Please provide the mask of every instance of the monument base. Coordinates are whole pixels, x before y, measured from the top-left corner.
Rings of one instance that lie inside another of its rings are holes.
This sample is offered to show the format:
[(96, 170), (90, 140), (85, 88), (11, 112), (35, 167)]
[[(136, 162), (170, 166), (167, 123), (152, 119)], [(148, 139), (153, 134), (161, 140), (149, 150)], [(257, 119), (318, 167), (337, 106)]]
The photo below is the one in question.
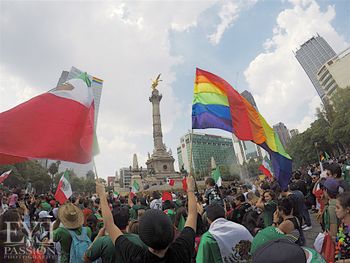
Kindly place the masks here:
[(159, 153), (156, 152), (156, 153), (152, 155), (150, 159), (148, 159), (146, 163), (148, 172), (150, 175), (155, 177), (158, 179), (164, 179), (168, 177), (171, 178), (177, 175), (175, 172), (174, 167), (174, 158), (166, 152), (162, 153), (163, 154)]

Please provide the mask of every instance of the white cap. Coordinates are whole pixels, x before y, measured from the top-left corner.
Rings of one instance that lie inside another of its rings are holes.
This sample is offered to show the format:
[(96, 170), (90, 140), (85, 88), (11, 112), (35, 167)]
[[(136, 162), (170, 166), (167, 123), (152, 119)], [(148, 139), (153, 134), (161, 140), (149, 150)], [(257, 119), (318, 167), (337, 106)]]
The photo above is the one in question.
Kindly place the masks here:
[(39, 214), (39, 218), (42, 219), (47, 218), (51, 218), (54, 216), (48, 215), (50, 214), (46, 211), (41, 211)]

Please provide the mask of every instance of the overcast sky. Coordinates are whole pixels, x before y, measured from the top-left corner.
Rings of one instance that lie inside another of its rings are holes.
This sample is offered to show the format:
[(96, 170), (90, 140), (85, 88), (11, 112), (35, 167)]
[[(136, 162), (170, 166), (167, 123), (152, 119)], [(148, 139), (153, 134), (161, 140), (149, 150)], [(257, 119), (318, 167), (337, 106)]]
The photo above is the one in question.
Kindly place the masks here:
[(113, 175), (118, 168), (131, 166), (133, 153), (138, 153), (139, 165), (144, 167), (148, 152), (153, 150), (151, 105), (149, 101), (151, 80), (161, 73), (163, 81), (158, 87), (163, 96), (161, 108), (164, 143), (171, 148), (177, 163), (176, 149), (180, 139), (191, 127), (191, 109), (195, 68), (199, 67), (221, 76), (241, 92), (246, 89), (252, 93), (262, 114), (271, 126), (279, 121), (285, 123), (289, 129), (297, 128), (304, 131), (315, 118), (315, 110), (321, 103), (314, 88), (292, 53), (303, 43), (318, 32), (338, 53), (350, 45), (350, 2), (345, 0), (335, 1), (284, 0), (278, 1), (235, 0), (209, 1), (161, 1), (0, 1), (0, 112), (7, 110), (22, 102), (47, 91), (55, 86), (62, 71), (74, 66), (104, 80), (97, 133), (101, 152), (95, 159), (99, 176)]

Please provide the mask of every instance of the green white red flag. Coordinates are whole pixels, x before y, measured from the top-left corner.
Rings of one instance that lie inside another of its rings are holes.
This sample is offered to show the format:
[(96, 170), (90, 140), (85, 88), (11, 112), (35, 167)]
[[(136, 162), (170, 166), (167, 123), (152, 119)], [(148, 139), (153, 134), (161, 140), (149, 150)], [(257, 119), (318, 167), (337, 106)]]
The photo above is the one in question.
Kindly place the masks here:
[(67, 170), (62, 176), (57, 187), (56, 193), (55, 194), (55, 198), (61, 205), (65, 203), (69, 198), (72, 194), (71, 183), (70, 185), (69, 179), (69, 175)]
[(220, 187), (222, 184), (222, 180), (220, 170), (218, 165), (215, 170), (212, 173), (212, 177), (214, 180), (217, 186)]
[(137, 181), (135, 180), (134, 179), (132, 188), (131, 192), (135, 194), (139, 191), (140, 187)]
[(264, 160), (263, 158), (262, 164), (261, 164), (258, 169), (265, 175), (269, 178), (272, 178), (272, 171), (269, 159), (265, 156)]
[(29, 159), (40, 158), (69, 161), (79, 163), (87, 163), (91, 161), (92, 155), (94, 135), (94, 105), (93, 96), (91, 88), (91, 82), (87, 74), (83, 73), (78, 78), (70, 80), (46, 93), (33, 98), (7, 111), (0, 113), (0, 164), (8, 164), (22, 162)]
[(173, 179), (167, 178), (167, 184), (171, 186), (174, 186), (175, 182), (175, 180)]
[(7, 171), (1, 174), (0, 179), (0, 183), (3, 183), (8, 177), (12, 171), (13, 170), (8, 170), (10, 171)]

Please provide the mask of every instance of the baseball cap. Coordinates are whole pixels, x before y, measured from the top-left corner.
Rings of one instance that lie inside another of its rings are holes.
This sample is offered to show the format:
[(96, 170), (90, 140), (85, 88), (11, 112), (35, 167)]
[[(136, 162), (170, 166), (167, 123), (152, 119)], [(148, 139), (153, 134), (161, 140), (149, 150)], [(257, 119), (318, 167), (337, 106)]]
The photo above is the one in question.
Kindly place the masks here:
[(306, 256), (304, 250), (298, 245), (288, 240), (288, 239), (281, 238), (275, 240), (269, 241), (262, 246), (257, 249), (253, 255), (252, 260), (253, 263), (264, 263), (268, 262), (271, 263), (281, 263), (279, 262), (288, 263), (306, 263)]
[(171, 220), (169, 218), (163, 211), (156, 209), (149, 209), (144, 213), (140, 219), (139, 224), (139, 236), (142, 241), (148, 246), (154, 249), (159, 250), (165, 249), (173, 240), (174, 236), (174, 232)]
[(339, 184), (338, 180), (337, 180), (333, 178), (327, 178), (324, 183), (325, 184), (323, 184), (326, 189), (330, 192), (333, 193), (338, 193), (339, 185)]
[(39, 214), (39, 218), (42, 219), (48, 218), (52, 218), (54, 216), (48, 215), (50, 214), (46, 211), (41, 211)]

